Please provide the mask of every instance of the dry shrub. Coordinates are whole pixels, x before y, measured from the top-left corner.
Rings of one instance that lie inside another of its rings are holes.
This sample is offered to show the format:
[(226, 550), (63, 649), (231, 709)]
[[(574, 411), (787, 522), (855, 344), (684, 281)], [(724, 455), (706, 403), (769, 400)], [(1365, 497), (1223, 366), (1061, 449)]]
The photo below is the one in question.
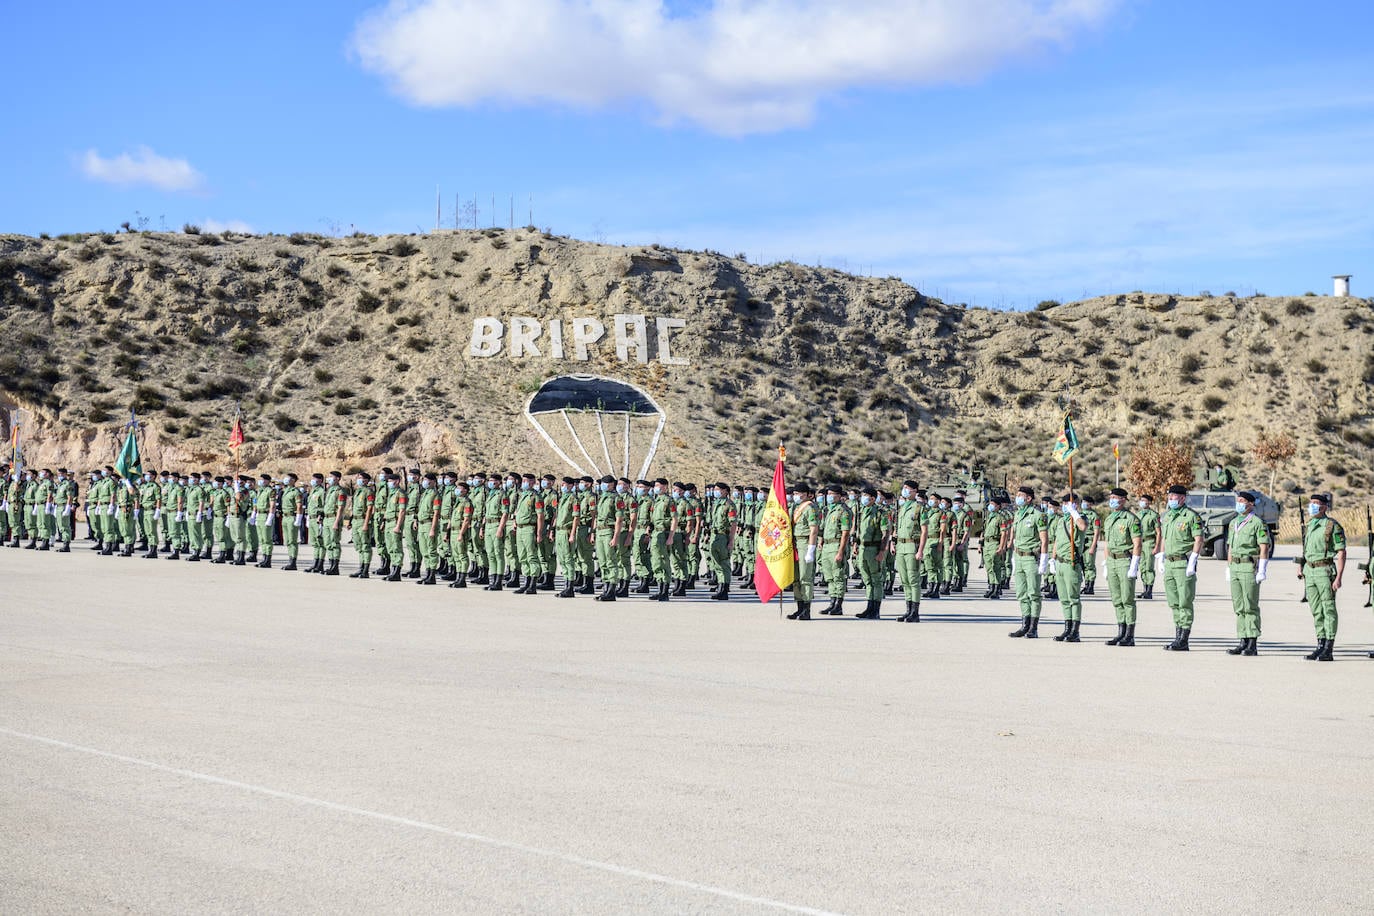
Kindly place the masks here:
[(1261, 430), (1250, 452), (1257, 461), (1270, 472), (1270, 476), (1268, 492), (1273, 493), (1276, 471), (1295, 457), (1297, 449), (1296, 443), (1288, 433), (1279, 433), (1272, 436)]
[(1149, 494), (1157, 498), (1171, 485), (1190, 486), (1194, 478), (1195, 449), (1191, 443), (1174, 437), (1150, 435), (1134, 444), (1126, 469), (1126, 477), (1137, 493)]

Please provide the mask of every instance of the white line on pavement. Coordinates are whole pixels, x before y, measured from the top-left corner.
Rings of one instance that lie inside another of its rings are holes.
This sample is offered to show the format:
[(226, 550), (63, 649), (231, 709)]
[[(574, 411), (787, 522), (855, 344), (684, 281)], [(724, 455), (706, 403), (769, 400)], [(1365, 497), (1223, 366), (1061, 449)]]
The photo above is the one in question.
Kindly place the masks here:
[(295, 803), (426, 831), (489, 846), (567, 863), (622, 876), (675, 887), (777, 910), (814, 916), (837, 916), (832, 912), (793, 904), (593, 859), (458, 830), (431, 823), (356, 807), (189, 770), (169, 766), (152, 761), (1, 727), (0, 734), (166, 773), (205, 783), (233, 788)]

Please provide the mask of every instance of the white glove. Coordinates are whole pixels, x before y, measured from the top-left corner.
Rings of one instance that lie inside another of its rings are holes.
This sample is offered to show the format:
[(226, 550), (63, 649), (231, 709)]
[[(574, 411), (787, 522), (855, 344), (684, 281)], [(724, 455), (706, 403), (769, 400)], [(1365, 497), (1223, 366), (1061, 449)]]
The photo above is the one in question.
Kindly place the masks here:
[(154, 510), (153, 517), (154, 520), (159, 520), (160, 516), (161, 509), (159, 508)]
[(51, 516), (55, 516), (55, 506), (49, 505), (45, 507), (45, 513)]
[(141, 518), (141, 508), (135, 508), (133, 511), (134, 518)]
[(71, 515), (72, 507), (69, 505), (65, 505), (63, 511), (63, 516), (67, 517)]
[(249, 524), (256, 524), (257, 515), (256, 511), (252, 511), (249, 515), (247, 520)]
[(266, 524), (270, 526), (274, 523), (275, 519), (275, 512), (269, 512), (266, 518)]
[(201, 522), (203, 519), (203, 510), (198, 510), (195, 517), (195, 522)]
[(1077, 520), (1082, 516), (1075, 506), (1069, 506), (1068, 511), (1072, 519)]
[(1228, 582), (1231, 578), (1230, 564), (1228, 563), (1226, 567), (1225, 573), (1225, 577)]
[(1050, 559), (1048, 565), (1048, 570), (1050, 574), (1057, 574), (1057, 564), (1054, 559)]
[(1038, 568), (1038, 572), (1040, 575), (1044, 575), (1048, 569), (1049, 559), (1048, 554), (1042, 553), (1039, 558)]
[(1137, 579), (1139, 574), (1140, 558), (1139, 556), (1133, 556), (1127, 573), (1128, 579)]
[(295, 524), (298, 527), (303, 525), (303, 515), (298, 513), (294, 518)]
[(175, 516), (174, 520), (177, 522), (185, 522), (185, 511), (178, 511)]
[(8, 500), (4, 500), (0, 502), (0, 511), (7, 511), (9, 507)]
[(1160, 553), (1154, 555), (1154, 559), (1156, 566), (1157, 574), (1162, 576), (1164, 568), (1164, 555)]
[(805, 554), (804, 562), (810, 564), (815, 562), (816, 552), (816, 544), (808, 544)]
[(1267, 578), (1268, 559), (1260, 559), (1259, 561), (1257, 570), (1255, 574), (1255, 583), (1258, 584), (1266, 580)]
[(1199, 553), (1193, 552), (1189, 554), (1187, 567), (1185, 575), (1189, 578), (1197, 577), (1197, 566), (1199, 558)]

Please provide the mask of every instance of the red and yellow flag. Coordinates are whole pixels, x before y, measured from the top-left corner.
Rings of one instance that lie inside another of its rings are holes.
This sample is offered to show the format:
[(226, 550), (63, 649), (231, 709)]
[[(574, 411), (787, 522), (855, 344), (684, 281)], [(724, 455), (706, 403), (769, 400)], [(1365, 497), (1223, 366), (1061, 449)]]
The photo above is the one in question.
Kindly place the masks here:
[(245, 440), (240, 418), (236, 415), (229, 438), (229, 448), (232, 450), (242, 445)]
[(785, 450), (781, 448), (765, 506), (757, 524), (755, 573), (754, 578), (755, 587), (761, 601), (765, 604), (793, 583), (795, 575), (795, 559), (791, 520), (786, 503), (784, 472)]

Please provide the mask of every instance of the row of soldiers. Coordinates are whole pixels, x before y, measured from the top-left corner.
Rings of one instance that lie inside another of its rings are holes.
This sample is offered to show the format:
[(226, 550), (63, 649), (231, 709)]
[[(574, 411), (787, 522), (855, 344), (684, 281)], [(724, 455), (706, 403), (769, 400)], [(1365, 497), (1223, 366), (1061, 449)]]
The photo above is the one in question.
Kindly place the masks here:
[[(529, 594), (555, 589), (558, 572), (565, 580), (559, 598), (593, 593), (599, 577), (603, 602), (639, 593), (661, 602), (695, 587), (704, 558), (713, 600), (728, 600), (732, 579), (752, 587), (754, 542), (768, 490), (717, 483), (699, 490), (693, 483), (509, 473), (454, 474), (384, 468), (377, 479), (361, 471), (345, 486), (342, 473), (250, 477), (151, 471), (127, 480), (108, 468), (91, 473), (84, 506), (92, 538), (100, 552), (168, 558), (271, 567), (274, 545), (286, 548), (285, 570), (296, 570), (300, 544), (310, 543), (315, 561), (305, 571), (338, 576), (345, 528), (350, 529), (360, 565), (351, 578), (413, 579)], [(858, 618), (877, 619), (883, 599), (900, 584), (906, 606), (900, 622), (920, 622), (920, 603), (963, 591), (968, 582), (970, 540), (979, 536), (988, 586), (982, 597), (995, 600), (1013, 588), (1023, 621), (1012, 637), (1036, 639), (1044, 600), (1059, 600), (1065, 627), (1055, 641), (1079, 642), (1083, 595), (1094, 595), (1099, 550), (1118, 629), (1107, 645), (1134, 647), (1138, 599), (1152, 599), (1158, 569), (1176, 628), (1170, 651), (1188, 651), (1203, 531), (1200, 517), (1186, 503), (1186, 487), (1170, 487), (1164, 512), (1155, 511), (1152, 496), (1112, 489), (1104, 512), (1077, 494), (1037, 499), (1029, 486), (974, 513), (963, 494), (937, 495), (908, 480), (896, 494), (868, 487), (794, 485), (786, 494), (797, 554), (793, 620), (810, 620), (814, 588), (824, 587), (830, 602), (819, 614), (841, 616), (851, 579), (859, 579), (868, 602)], [(33, 548), (69, 551), (81, 490), (68, 470), (9, 473), (0, 503), (0, 530), (15, 547), (26, 533)], [(1231, 654), (1255, 655), (1260, 631), (1258, 588), (1267, 576), (1270, 531), (1253, 513), (1257, 494), (1238, 491), (1236, 521), (1228, 532), (1228, 571), (1240, 642)], [(1334, 597), (1345, 567), (1345, 533), (1328, 514), (1329, 495), (1311, 497), (1303, 569), (1319, 642), (1312, 658), (1330, 661), (1337, 624)]]

